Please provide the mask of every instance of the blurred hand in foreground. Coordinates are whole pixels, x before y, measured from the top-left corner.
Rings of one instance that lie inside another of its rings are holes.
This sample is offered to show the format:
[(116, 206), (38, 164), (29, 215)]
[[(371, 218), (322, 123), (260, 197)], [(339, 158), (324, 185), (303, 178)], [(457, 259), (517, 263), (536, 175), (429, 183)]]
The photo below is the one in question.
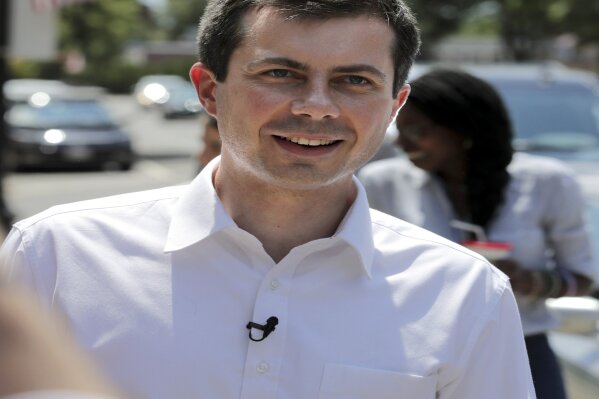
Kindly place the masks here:
[(8, 395), (40, 390), (60, 390), (118, 397), (116, 392), (97, 370), (81, 349), (77, 347), (65, 328), (57, 318), (43, 313), (33, 299), (21, 290), (0, 282), (0, 397)]

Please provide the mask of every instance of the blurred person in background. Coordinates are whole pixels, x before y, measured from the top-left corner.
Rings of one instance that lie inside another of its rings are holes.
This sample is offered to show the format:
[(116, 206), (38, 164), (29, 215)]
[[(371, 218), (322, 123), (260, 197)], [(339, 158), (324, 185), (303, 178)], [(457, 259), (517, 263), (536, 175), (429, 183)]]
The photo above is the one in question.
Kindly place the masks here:
[(453, 70), (435, 70), (411, 82), (412, 89), (409, 99), (395, 121), (399, 130), (398, 143), (407, 156), (375, 162), (363, 168), (360, 177), (365, 186), (372, 207), (418, 225), (457, 242), (474, 239), (468, 232), (452, 227), (452, 221), (457, 220), (482, 227), (489, 241), (511, 243), (511, 252), (508, 258), (496, 260), (494, 264), (509, 276), (518, 301), (535, 388), (539, 399), (565, 399), (565, 391), (557, 360), (548, 344), (546, 332), (556, 325), (545, 306), (545, 298), (586, 295), (591, 285), (594, 265), (591, 253), (590, 241), (584, 219), (584, 207), (581, 191), (571, 171), (559, 161), (521, 153), (513, 154), (511, 124), (505, 107), (497, 92), (487, 83), (464, 72)]
[(489, 399), (535, 398), (516, 304), (507, 278), (484, 259), (432, 233), (369, 208), (364, 189), (352, 174), (376, 153), (393, 118), (411, 91), (405, 80), (419, 47), (418, 28), (410, 10), (400, 0), (255, 0), (215, 0), (209, 1), (198, 30), (200, 60), (189, 72), (205, 111), (217, 118), (222, 143), (221, 156), (211, 161), (191, 184), (58, 206), (16, 224), (2, 249), (14, 260), (10, 278), (26, 282), (44, 303), (63, 310), (80, 341), (90, 348), (109, 376), (133, 398), (387, 398)]
[(221, 142), (218, 127), (217, 119), (207, 113), (203, 113), (200, 118), (203, 128), (202, 141), (203, 147), (198, 153), (196, 157), (199, 164), (199, 170), (201, 171), (211, 160), (220, 155), (221, 147)]

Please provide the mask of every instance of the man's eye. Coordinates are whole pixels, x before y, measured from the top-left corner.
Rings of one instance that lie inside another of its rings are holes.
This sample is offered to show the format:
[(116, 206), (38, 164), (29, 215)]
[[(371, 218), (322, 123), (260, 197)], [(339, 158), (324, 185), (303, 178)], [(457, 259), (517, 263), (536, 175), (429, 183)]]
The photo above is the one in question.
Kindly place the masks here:
[(345, 78), (345, 81), (353, 85), (365, 85), (369, 83), (370, 83), (369, 80), (363, 77), (353, 75), (355, 76), (349, 76)]
[(274, 70), (269, 70), (267, 73), (269, 76), (277, 78), (281, 78), (292, 77), (291, 72), (285, 69), (272, 69)]

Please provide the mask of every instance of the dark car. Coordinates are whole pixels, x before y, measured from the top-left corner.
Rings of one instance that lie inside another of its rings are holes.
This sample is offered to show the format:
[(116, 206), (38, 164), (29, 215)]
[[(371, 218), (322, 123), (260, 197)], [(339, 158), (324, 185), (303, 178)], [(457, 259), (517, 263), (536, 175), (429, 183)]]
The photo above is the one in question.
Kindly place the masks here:
[(129, 170), (135, 159), (129, 137), (122, 130), (98, 101), (96, 88), (82, 88), (70, 87), (59, 95), (51, 95), (45, 91), (36, 91), (26, 99), (10, 99), (11, 105), (5, 116), (8, 127), (5, 161), (7, 169), (41, 168), (99, 168)]

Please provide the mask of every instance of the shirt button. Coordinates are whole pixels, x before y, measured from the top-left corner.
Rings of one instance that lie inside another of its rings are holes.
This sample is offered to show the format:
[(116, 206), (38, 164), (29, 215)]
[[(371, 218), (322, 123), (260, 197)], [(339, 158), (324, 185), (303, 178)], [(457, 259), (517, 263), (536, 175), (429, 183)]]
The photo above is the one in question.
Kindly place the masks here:
[(265, 362), (262, 362), (258, 364), (257, 368), (256, 368), (258, 373), (266, 373), (269, 369), (270, 368), (269, 364)]
[(279, 281), (275, 279), (276, 280), (272, 280), (270, 284), (272, 290), (275, 290), (279, 288), (280, 287), (280, 283)]

